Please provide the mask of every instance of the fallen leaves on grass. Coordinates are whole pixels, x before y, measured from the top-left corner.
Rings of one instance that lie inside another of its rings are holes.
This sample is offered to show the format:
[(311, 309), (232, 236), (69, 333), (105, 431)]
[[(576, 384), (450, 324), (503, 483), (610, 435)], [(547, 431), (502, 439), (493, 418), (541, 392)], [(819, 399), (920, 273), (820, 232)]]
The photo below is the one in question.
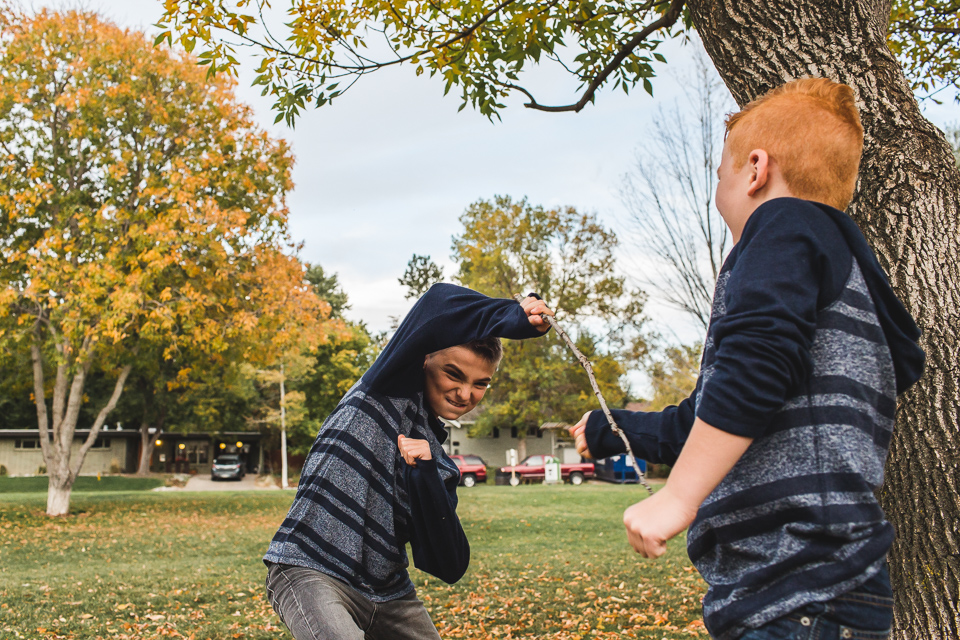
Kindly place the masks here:
[[(86, 517), (49, 520), (42, 515), (42, 504), (0, 510), (0, 558), (10, 579), (0, 583), (0, 637), (77, 640), (229, 640), (274, 640), (291, 638), (265, 598), (261, 555), (289, 507), (289, 497), (272, 495), (185, 497), (181, 496), (115, 497), (108, 502), (84, 504)], [(705, 586), (684, 556), (681, 540), (658, 562), (637, 562), (618, 531), (623, 491), (613, 488), (561, 493), (569, 519), (558, 510), (555, 492), (475, 492), (462, 497), (461, 510), (474, 552), (470, 570), (457, 585), (450, 586), (417, 571), (411, 572), (420, 596), (445, 640), (610, 640), (630, 637), (642, 640), (682, 640), (708, 637), (701, 621), (700, 603)], [(594, 538), (595, 523), (583, 523), (583, 513), (594, 513), (610, 535)]]

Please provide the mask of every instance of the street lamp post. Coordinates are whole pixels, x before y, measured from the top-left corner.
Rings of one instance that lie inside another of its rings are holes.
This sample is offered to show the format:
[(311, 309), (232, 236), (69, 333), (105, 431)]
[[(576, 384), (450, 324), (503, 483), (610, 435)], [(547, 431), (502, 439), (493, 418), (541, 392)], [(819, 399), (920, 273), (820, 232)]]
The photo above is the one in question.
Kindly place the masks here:
[(288, 475), (287, 452), (287, 443), (285, 427), (285, 387), (284, 383), (285, 375), (284, 364), (281, 360), (280, 397), (281, 433), (281, 485), (283, 489), (289, 488)]

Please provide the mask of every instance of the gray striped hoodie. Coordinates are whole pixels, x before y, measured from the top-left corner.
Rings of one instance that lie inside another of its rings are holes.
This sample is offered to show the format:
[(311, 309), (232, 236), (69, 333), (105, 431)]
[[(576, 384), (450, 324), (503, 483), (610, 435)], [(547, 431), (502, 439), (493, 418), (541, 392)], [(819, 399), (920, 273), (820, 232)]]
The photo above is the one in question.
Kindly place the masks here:
[[(916, 326), (896, 299), (865, 240), (845, 213), (791, 197), (766, 202), (749, 218), (741, 238), (725, 262), (718, 279), (698, 382), (694, 394), (680, 405), (655, 413), (615, 412), (638, 456), (657, 462), (675, 463), (696, 416), (720, 430), (755, 439), (749, 449), (701, 506), (687, 536), (689, 556), (710, 586), (704, 601), (704, 621), (713, 638), (728, 640), (812, 602), (824, 602), (855, 588), (878, 573), (895, 534), (873, 495), (883, 481), (883, 470), (894, 423), (897, 394), (918, 379), (923, 365)], [(587, 430), (589, 450), (599, 457), (622, 451), (600, 416), (592, 415)]]

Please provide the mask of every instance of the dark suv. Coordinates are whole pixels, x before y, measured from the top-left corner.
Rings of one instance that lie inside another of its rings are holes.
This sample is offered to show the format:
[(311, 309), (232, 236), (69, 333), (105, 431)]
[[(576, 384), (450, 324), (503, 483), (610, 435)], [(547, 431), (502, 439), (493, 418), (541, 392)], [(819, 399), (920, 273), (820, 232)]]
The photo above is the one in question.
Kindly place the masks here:
[(487, 479), (486, 464), (479, 456), (471, 455), (453, 455), (449, 457), (458, 465), (461, 475), (460, 484), (466, 487), (473, 487), (477, 482), (481, 482), (485, 483)]
[(211, 479), (215, 481), (219, 479), (233, 479), (238, 480), (242, 479), (245, 474), (243, 467), (243, 462), (238, 455), (227, 454), (216, 457), (211, 468)]

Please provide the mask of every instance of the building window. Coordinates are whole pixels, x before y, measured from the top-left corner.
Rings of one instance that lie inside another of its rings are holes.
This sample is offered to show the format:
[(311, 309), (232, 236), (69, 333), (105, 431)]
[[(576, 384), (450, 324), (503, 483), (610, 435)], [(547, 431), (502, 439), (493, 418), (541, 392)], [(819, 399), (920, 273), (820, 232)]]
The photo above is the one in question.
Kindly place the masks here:
[(543, 438), (544, 433), (542, 429), (538, 429), (536, 435), (537, 438)]
[(514, 439), (518, 438), (518, 431), (517, 427), (511, 427), (511, 438), (515, 438)]
[(196, 443), (189, 446), (188, 455), (188, 459), (191, 463), (198, 464), (205, 464), (208, 462), (209, 450), (209, 443)]
[(15, 439), (15, 449), (22, 450), (34, 450), (40, 448), (39, 438), (35, 439)]
[(499, 428), (494, 427), (492, 433), (492, 437), (495, 438), (499, 438), (500, 436), (500, 432)]
[(91, 450), (98, 449), (109, 449), (111, 445), (109, 438), (97, 438), (91, 447)]

